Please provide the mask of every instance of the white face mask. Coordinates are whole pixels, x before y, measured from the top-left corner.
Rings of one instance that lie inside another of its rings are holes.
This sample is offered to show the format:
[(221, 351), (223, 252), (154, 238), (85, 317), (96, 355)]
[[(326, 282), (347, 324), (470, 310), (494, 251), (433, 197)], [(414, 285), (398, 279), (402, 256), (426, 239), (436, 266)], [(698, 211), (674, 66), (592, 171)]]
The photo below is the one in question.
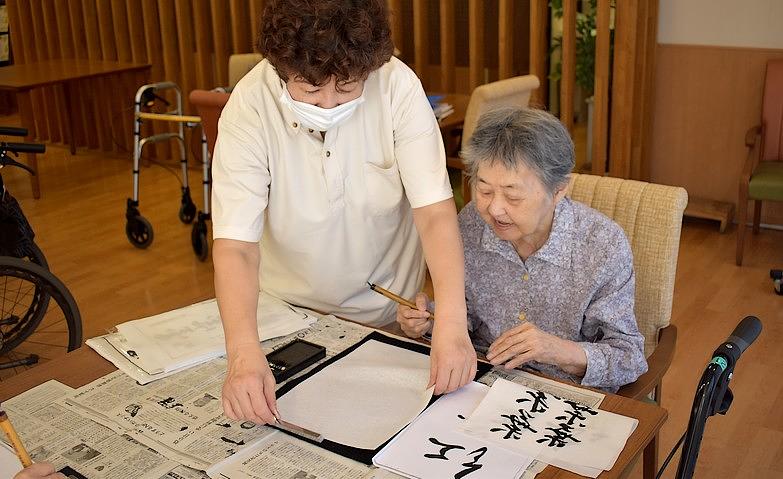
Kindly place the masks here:
[(329, 109), (322, 108), (311, 104), (294, 100), (290, 95), (287, 86), (283, 84), (280, 100), (283, 104), (287, 105), (298, 118), (303, 126), (319, 131), (327, 131), (343, 122), (349, 118), (360, 104), (364, 102), (364, 90), (358, 98)]

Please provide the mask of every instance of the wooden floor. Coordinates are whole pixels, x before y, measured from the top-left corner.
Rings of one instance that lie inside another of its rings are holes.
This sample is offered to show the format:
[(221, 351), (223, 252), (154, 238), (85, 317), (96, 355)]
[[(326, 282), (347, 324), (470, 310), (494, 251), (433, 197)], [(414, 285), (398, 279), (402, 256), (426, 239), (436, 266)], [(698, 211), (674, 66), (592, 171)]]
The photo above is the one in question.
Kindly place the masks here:
[[(42, 198), (33, 201), (28, 180), (22, 172), (6, 169), (2, 173), (10, 190), (20, 201), (37, 234), (37, 241), (49, 259), (51, 270), (65, 282), (77, 300), (83, 318), (85, 338), (101, 334), (118, 323), (176, 308), (213, 296), (212, 264), (197, 261), (190, 247), (190, 228), (177, 219), (181, 186), (171, 172), (157, 165), (141, 169), (141, 210), (154, 226), (155, 240), (148, 250), (137, 250), (125, 238), (125, 202), (131, 191), (131, 154), (110, 154), (81, 150), (72, 158), (63, 147), (53, 146), (39, 160)], [(726, 338), (741, 318), (752, 313), (762, 319), (765, 328), (760, 338), (741, 359), (732, 382), (736, 401), (726, 416), (713, 417), (708, 423), (697, 469), (697, 478), (783, 478), (783, 352), (783, 296), (775, 296), (768, 274), (770, 267), (783, 267), (783, 232), (764, 230), (757, 236), (748, 235), (745, 267), (734, 266), (735, 229), (719, 235), (716, 222), (687, 222), (683, 229), (672, 321), (679, 327), (679, 342), (675, 360), (664, 382), (663, 403), (671, 415), (660, 436), (662, 458), (685, 430), (697, 381), (714, 348)], [(195, 202), (201, 206), (199, 170), (192, 170), (191, 185), (197, 191)], [(676, 458), (665, 477), (673, 477), (677, 462)]]

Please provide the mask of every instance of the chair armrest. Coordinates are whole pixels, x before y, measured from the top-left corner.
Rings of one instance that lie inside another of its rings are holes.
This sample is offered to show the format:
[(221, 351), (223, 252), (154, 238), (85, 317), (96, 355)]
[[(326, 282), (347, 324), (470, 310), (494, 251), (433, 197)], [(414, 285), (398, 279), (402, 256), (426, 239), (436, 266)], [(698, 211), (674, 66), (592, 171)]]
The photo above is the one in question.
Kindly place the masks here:
[(660, 384), (672, 361), (676, 344), (677, 334), (676, 326), (670, 325), (660, 330), (659, 335), (659, 341), (654, 351), (647, 360), (648, 364), (648, 371), (641, 376), (634, 382), (620, 388), (616, 394), (634, 399), (641, 400)]
[(748, 149), (748, 152), (742, 169), (740, 175), (740, 186), (746, 189), (757, 163), (760, 152), (758, 146), (760, 138), (764, 130), (760, 124), (749, 129), (746, 133), (745, 140), (745, 144)]

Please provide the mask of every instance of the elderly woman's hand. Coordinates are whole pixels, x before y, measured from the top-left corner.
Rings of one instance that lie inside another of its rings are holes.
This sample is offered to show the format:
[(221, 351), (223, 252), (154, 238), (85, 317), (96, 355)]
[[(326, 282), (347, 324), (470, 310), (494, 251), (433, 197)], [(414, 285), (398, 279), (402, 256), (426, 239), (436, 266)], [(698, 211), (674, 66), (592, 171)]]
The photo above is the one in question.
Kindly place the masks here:
[(504, 364), (506, 369), (512, 369), (531, 361), (554, 365), (573, 375), (582, 376), (586, 372), (587, 357), (583, 348), (574, 342), (557, 337), (541, 330), (531, 323), (526, 321), (512, 329), (507, 330), (492, 343), (486, 355), (487, 359), (494, 365)]
[(399, 305), (397, 309), (397, 321), (406, 335), (412, 338), (416, 338), (420, 337), (431, 329), (432, 325), (431, 315), (427, 310), (427, 306), (429, 302), (428, 296), (424, 293), (418, 293), (415, 300), (418, 309), (414, 309), (404, 305)]

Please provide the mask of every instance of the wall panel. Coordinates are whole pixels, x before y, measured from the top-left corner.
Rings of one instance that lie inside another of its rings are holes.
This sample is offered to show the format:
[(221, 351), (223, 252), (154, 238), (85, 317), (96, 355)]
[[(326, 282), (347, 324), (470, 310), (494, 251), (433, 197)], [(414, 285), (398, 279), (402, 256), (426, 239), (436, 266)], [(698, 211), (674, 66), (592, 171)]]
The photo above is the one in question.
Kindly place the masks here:
[[(773, 58), (783, 58), (783, 49), (763, 49), (659, 44), (656, 71), (656, 100), (653, 107), (653, 123), (650, 152), (651, 181), (685, 187), (691, 196), (736, 204), (739, 176), (747, 154), (744, 142), (746, 130), (760, 122), (762, 98), (766, 62)], [(783, 224), (783, 204), (765, 203), (761, 222)]]

